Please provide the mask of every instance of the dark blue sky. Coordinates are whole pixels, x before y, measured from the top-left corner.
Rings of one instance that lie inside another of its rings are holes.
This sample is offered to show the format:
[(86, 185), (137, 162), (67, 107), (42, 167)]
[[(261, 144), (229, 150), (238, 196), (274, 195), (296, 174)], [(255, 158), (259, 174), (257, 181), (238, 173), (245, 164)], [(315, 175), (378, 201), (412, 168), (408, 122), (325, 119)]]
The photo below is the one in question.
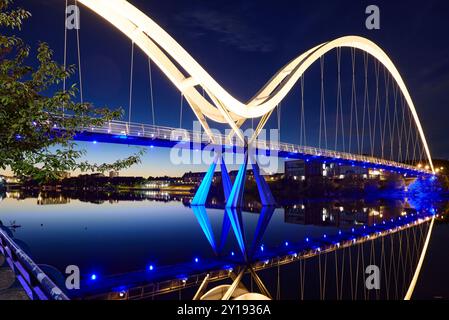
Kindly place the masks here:
[[(400, 71), (414, 99), (434, 157), (449, 158), (448, 122), (449, 118), (449, 44), (447, 40), (449, 29), (449, 2), (445, 0), (437, 1), (356, 1), (344, 0), (286, 1), (239, 1), (235, 0), (193, 1), (177, 0), (155, 1), (132, 0), (131, 2), (147, 14), (168, 32), (220, 83), (230, 92), (242, 100), (250, 99), (280, 67), (309, 48), (323, 42), (348, 34), (364, 36), (374, 41), (388, 53)], [(85, 99), (97, 105), (128, 108), (131, 41), (93, 13), (82, 7), (81, 16), (81, 45), (82, 65)], [(64, 0), (17, 0), (16, 4), (30, 10), (34, 16), (24, 25), (22, 37), (34, 46), (39, 40), (48, 42), (54, 50), (57, 60), (62, 61), (64, 33)], [(179, 126), (179, 115), (180, 95), (159, 71), (154, 71), (154, 83), (157, 123), (161, 125)], [(151, 122), (146, 58), (138, 49), (135, 59), (135, 70), (133, 104), (133, 121)], [(285, 103), (282, 114), (282, 140), (297, 142), (299, 95), (292, 94)], [(365, 28), (365, 8), (371, 4), (379, 5), (381, 12), (381, 30), (370, 31)], [(76, 63), (76, 45), (75, 31), (69, 31), (69, 63)], [(194, 115), (189, 110), (183, 121), (188, 128)]]

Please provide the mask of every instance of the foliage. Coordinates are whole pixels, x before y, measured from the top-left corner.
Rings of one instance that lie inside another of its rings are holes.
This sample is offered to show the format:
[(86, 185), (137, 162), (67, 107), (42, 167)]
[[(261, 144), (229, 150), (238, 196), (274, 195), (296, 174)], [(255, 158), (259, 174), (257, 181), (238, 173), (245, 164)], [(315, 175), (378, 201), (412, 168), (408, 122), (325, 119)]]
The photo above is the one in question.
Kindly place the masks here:
[(94, 126), (100, 126), (112, 120), (120, 118), (123, 112), (119, 109), (112, 111), (106, 108), (95, 108), (91, 103), (74, 103), (77, 92), (76, 84), (64, 91), (56, 89), (76, 71), (74, 65), (65, 67), (53, 60), (53, 52), (45, 42), (38, 43), (35, 68), (27, 64), (31, 50), (29, 45), (12, 33), (19, 31), (23, 22), (32, 15), (22, 8), (10, 9), (11, 0), (0, 0), (0, 168), (5, 169), (9, 167), (18, 177), (28, 177), (44, 182), (61, 177), (64, 173), (76, 170), (104, 172), (110, 170), (121, 170), (139, 162), (143, 151), (123, 160), (119, 160), (111, 164), (93, 164), (79, 161), (86, 151), (80, 150), (72, 140), (78, 130)]

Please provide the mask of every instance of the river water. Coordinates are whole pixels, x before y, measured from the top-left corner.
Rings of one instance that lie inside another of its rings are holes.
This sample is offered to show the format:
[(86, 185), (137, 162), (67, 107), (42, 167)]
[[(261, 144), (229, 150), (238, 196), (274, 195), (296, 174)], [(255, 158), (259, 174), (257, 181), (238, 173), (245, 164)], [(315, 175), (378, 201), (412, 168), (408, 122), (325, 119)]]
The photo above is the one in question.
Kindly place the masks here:
[[(410, 199), (362, 199), (354, 200), (306, 199), (264, 213), (264, 224), (260, 212), (252, 211), (251, 203), (240, 215), (244, 248), (229, 223), (226, 229), (226, 211), (218, 206), (195, 210), (189, 207), (189, 197), (175, 196), (164, 193), (146, 192), (111, 194), (83, 194), (43, 193), (27, 194), (20, 192), (8, 192), (1, 197), (0, 208), (0, 220), (21, 247), (40, 265), (57, 279), (64, 274), (66, 266), (77, 265), (84, 279), (113, 277), (117, 275), (143, 271), (151, 272), (156, 280), (158, 270), (169, 270), (175, 266), (186, 264), (201, 265), (206, 269), (211, 261), (244, 262), (244, 250), (249, 260), (257, 260), (259, 251), (274, 252), (281, 248), (310, 239), (316, 239), (373, 225), (431, 208), (443, 213), (447, 204), (443, 202), (423, 203)], [(422, 275), (415, 295), (420, 298), (449, 298), (449, 282), (438, 280), (438, 275), (443, 275), (448, 262), (446, 245), (449, 241), (447, 224), (437, 222)], [(292, 288), (279, 288), (281, 282), (293, 277), (292, 271), (283, 272), (283, 281), (267, 280), (268, 284), (276, 281), (277, 290), (281, 290), (282, 298), (294, 299), (300, 285), (296, 280)], [(342, 257), (348, 266), (348, 255), (339, 257), (340, 268)], [(163, 277), (170, 276), (164, 271)], [(417, 253), (413, 259), (417, 260)]]

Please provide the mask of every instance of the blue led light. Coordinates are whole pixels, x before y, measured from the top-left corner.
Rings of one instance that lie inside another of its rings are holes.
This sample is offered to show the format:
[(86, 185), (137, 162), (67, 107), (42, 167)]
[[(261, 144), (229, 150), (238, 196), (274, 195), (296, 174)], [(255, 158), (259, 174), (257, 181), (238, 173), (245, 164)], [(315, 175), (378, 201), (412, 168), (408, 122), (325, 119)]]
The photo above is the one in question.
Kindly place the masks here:
[(342, 231), (340, 229), (338, 233), (340, 236), (342, 233)]
[(195, 263), (198, 263), (199, 262), (199, 258), (197, 257), (194, 259)]
[(284, 246), (288, 246), (289, 244), (290, 243), (286, 241), (284, 244), (286, 245)]
[(92, 274), (90, 277), (91, 280), (96, 280), (97, 279), (97, 275), (96, 274)]
[(94, 139), (93, 144), (97, 144), (97, 141), (95, 140)]
[(262, 251), (264, 251), (264, 246), (262, 244), (260, 247), (261, 252)]
[(327, 235), (325, 234), (322, 236), (325, 238), (327, 238)]
[(153, 271), (154, 269), (154, 265), (149, 265), (148, 269), (149, 271)]
[(232, 250), (231, 255), (232, 256), (236, 255), (235, 254)]
[(307, 242), (309, 242), (309, 238), (307, 236), (306, 241)]

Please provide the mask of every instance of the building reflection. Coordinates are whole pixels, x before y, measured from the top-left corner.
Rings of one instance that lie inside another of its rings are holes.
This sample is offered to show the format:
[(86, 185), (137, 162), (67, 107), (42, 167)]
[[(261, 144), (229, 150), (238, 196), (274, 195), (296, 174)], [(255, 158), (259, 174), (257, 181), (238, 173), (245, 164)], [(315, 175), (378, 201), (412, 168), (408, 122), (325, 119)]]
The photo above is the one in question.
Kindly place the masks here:
[(403, 200), (381, 201), (380, 200), (369, 203), (363, 200), (351, 202), (343, 202), (331, 201), (327, 202), (305, 201), (299, 204), (290, 205), (284, 207), (285, 213), (285, 223), (308, 225), (329, 226), (342, 228), (357, 225), (373, 225), (383, 220), (403, 215), (412, 209), (407, 199)]
[(123, 201), (131, 201), (136, 202), (141, 201), (176, 202), (180, 202), (187, 206), (190, 204), (191, 196), (174, 193), (157, 191), (144, 191), (122, 192), (87, 192), (83, 191), (51, 192), (42, 192), (31, 190), (22, 190), (3, 193), (3, 197), (20, 201), (27, 199), (36, 199), (38, 205), (60, 205), (69, 204), (71, 200), (76, 200), (96, 204), (108, 203), (113, 204)]

